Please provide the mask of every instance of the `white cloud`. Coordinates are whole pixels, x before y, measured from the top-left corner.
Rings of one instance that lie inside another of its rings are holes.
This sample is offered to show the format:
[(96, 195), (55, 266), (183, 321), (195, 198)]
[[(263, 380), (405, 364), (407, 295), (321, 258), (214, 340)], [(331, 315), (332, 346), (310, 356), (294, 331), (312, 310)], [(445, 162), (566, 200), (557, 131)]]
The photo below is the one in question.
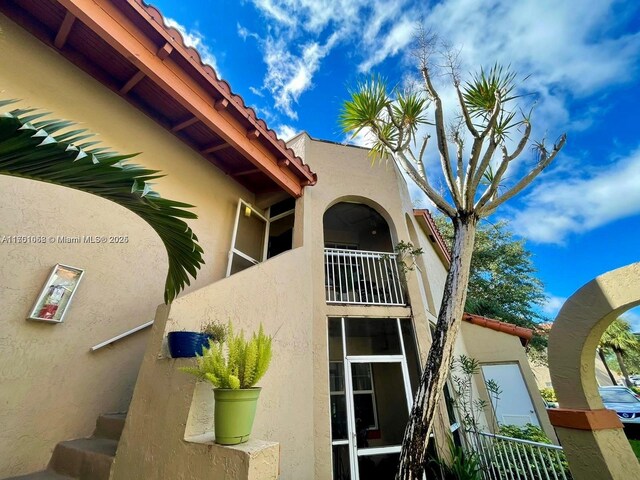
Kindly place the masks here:
[(547, 179), (533, 188), (523, 199), (524, 208), (514, 214), (512, 226), (522, 236), (536, 242), (561, 244), (569, 234), (586, 232), (621, 218), (640, 214), (640, 147), (627, 156), (581, 176), (565, 177), (561, 179)]
[(416, 22), (414, 18), (406, 17), (399, 20), (383, 38), (380, 43), (368, 58), (365, 59), (358, 67), (359, 72), (367, 72), (373, 67), (377, 65), (389, 57), (397, 55), (401, 50), (405, 49), (412, 40), (416, 27)]
[(560, 309), (568, 298), (556, 296), (551, 294), (547, 294), (545, 303), (542, 307), (542, 312), (553, 320), (557, 315)]
[(293, 104), (298, 101), (301, 94), (313, 86), (312, 79), (315, 72), (319, 69), (321, 60), (330, 52), (339, 36), (334, 33), (323, 46), (317, 42), (309, 42), (303, 46), (299, 55), (295, 55), (290, 52), (286, 43), (283, 39), (268, 38), (265, 42), (265, 62), (267, 66), (267, 73), (265, 77), (263, 87), (269, 90), (274, 98), (276, 108), (286, 114), (289, 118), (296, 119), (297, 115)]
[(637, 71), (633, 64), (640, 50), (640, 34), (617, 34), (616, 29), (619, 19), (613, 9), (615, 2), (611, 0), (593, 0), (587, 8), (579, 1), (533, 0), (525, 1), (493, 0), (488, 3), (469, 0), (447, 0), (434, 6), (426, 20), (444, 38), (464, 48), (462, 54), (471, 66), (496, 62), (509, 63), (522, 73), (532, 74), (532, 80), (541, 85), (561, 85), (579, 95), (592, 93), (596, 89), (632, 78)]
[(275, 127), (274, 129), (278, 135), (279, 138), (285, 141), (287, 141), (291, 139), (299, 133), (300, 133), (300, 129), (289, 125), (283, 124)]
[(372, 132), (367, 127), (361, 130), (354, 136), (350, 133), (345, 135), (343, 142), (349, 144), (368, 148), (372, 147), (375, 143), (375, 138)]
[[(461, 58), (468, 68), (499, 62), (512, 65), (514, 71), (532, 75), (526, 88), (540, 92), (537, 113), (549, 128), (561, 126), (584, 128), (591, 119), (570, 119), (566, 105), (570, 96), (588, 96), (603, 87), (629, 80), (638, 73), (637, 60), (640, 53), (640, 34), (619, 34), (618, 25), (626, 20), (619, 10), (614, 11), (615, 0), (593, 0), (587, 10), (579, 1), (529, 0), (515, 2), (511, 0), (490, 0), (486, 2), (471, 0), (444, 0), (430, 7), (422, 2), (404, 0), (253, 0), (254, 5), (266, 18), (270, 46), (282, 40), (285, 51), (294, 52), (297, 44), (312, 42), (322, 44), (327, 35), (338, 32), (340, 41), (354, 58), (360, 72), (366, 72), (390, 57), (407, 52), (413, 34), (415, 22), (422, 18), (427, 28), (431, 28), (451, 44), (463, 47)], [(299, 71), (293, 72), (289, 80), (310, 84), (317, 67), (303, 74)], [(249, 32), (238, 25), (240, 35), (245, 39)]]
[[(292, 119), (298, 118), (294, 107), (302, 94), (313, 86), (313, 78), (320, 68), (322, 61), (337, 44), (341, 44), (363, 58), (360, 69), (364, 71), (392, 56), (397, 55), (410, 40), (413, 26), (410, 15), (403, 8), (409, 0), (253, 0), (254, 5), (266, 17), (268, 24), (266, 37), (258, 40), (268, 69), (264, 79), (264, 85), (273, 95), (276, 108)], [(238, 34), (244, 39), (255, 34), (238, 24)]]
[(213, 67), (219, 78), (221, 75), (217, 63), (216, 58), (208, 45), (207, 40), (203, 34), (198, 29), (188, 29), (183, 25), (171, 18), (165, 17), (165, 22), (167, 26), (178, 30), (182, 36), (186, 45), (195, 48), (200, 55), (203, 62)]
[(237, 23), (237, 32), (240, 37), (244, 40), (245, 40), (250, 37), (251, 38), (255, 38), (253, 39), (259, 40), (259, 36), (255, 33), (250, 31), (239, 23)]
[(260, 97), (264, 97), (264, 95), (261, 90), (262, 89), (255, 88), (257, 87), (250, 86), (249, 89), (253, 94)]

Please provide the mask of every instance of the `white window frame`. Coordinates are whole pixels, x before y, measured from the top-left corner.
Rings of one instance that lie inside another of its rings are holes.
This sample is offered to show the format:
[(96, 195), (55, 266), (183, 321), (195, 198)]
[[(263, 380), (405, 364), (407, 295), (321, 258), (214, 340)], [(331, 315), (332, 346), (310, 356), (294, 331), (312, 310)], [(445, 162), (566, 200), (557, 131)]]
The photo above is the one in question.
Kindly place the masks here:
[[(267, 208), (267, 216), (263, 215), (253, 206), (248, 202), (242, 199), (239, 199), (237, 207), (234, 225), (233, 229), (226, 273), (226, 277), (230, 277), (234, 254), (239, 256), (255, 265), (264, 261), (267, 259), (269, 235), (271, 223), (279, 220), (295, 213), (295, 209), (291, 209), (271, 217), (270, 213), (271, 207)], [(265, 222), (265, 231), (263, 241), (263, 250), (259, 259), (254, 258), (239, 250), (235, 247), (237, 238), (240, 217), (248, 207), (251, 211), (251, 215), (255, 215)]]
[[(353, 395), (363, 395), (368, 394), (371, 398), (373, 408), (373, 412), (374, 424), (371, 426), (367, 426), (368, 429), (373, 430), (379, 430), (377, 407), (377, 400), (375, 394), (375, 388), (374, 381), (372, 373), (371, 363), (367, 363), (368, 367), (368, 375), (371, 389), (363, 390), (353, 390)], [(344, 376), (347, 372), (344, 372), (344, 361), (342, 360), (340, 361), (330, 361), (329, 364), (341, 364), (343, 367), (343, 387), (345, 381)], [(345, 395), (345, 390), (340, 391), (330, 391), (330, 395)], [(346, 395), (345, 400), (346, 402)]]

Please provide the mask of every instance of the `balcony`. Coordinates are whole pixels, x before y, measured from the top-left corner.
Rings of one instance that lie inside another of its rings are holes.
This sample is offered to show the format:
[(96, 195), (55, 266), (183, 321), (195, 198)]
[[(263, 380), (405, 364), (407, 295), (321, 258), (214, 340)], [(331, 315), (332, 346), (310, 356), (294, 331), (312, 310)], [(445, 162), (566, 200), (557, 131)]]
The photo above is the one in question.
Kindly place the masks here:
[(397, 263), (397, 259), (395, 253), (331, 248), (325, 248), (325, 280), (326, 302), (332, 304), (382, 305), (395, 306), (402, 306), (406, 304), (403, 284)]

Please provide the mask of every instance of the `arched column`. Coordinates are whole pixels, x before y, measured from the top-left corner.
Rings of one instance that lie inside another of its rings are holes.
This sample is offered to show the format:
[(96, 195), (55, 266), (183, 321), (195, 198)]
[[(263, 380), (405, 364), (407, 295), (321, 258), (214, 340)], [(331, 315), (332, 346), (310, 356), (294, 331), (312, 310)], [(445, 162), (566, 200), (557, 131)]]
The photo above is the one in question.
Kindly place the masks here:
[(582, 287), (565, 302), (554, 323), (549, 336), (549, 364), (552, 382), (561, 408), (548, 411), (551, 422), (554, 426), (567, 456), (574, 479), (623, 480), (640, 477), (640, 466), (623, 431), (623, 426), (615, 413), (604, 408), (598, 389), (595, 374), (595, 361), (596, 349), (603, 332), (621, 313), (640, 304), (640, 262), (603, 274)]

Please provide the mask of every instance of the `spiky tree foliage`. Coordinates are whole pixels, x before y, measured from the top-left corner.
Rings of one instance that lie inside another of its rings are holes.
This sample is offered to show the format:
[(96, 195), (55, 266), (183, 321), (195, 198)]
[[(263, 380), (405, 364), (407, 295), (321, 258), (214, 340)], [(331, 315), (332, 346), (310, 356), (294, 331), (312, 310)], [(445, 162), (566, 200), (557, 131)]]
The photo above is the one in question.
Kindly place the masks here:
[[(600, 350), (609, 350), (614, 353), (622, 374), (628, 387), (633, 386), (629, 376), (624, 357), (640, 350), (640, 343), (637, 338), (631, 331), (630, 324), (622, 318), (618, 318), (612, 322), (602, 336), (599, 344)], [(605, 355), (600, 355), (608, 371), (609, 369)], [(614, 382), (613, 377), (609, 370), (609, 374)]]
[(228, 324), (226, 342), (216, 342), (210, 341), (210, 347), (203, 350), (203, 355), (197, 357), (197, 367), (184, 367), (180, 370), (194, 375), (201, 380), (210, 382), (215, 388), (234, 389), (247, 389), (255, 385), (265, 374), (271, 361), (272, 353), (271, 347), (272, 337), (266, 335), (261, 324), (258, 332), (254, 332), (250, 340), (245, 340), (243, 330), (238, 334), (234, 333), (232, 326)]
[[(430, 350), (405, 433), (397, 479), (421, 479), (424, 468), (429, 435), (433, 427), (436, 408), (450, 369), (454, 343), (464, 310), (476, 229), (479, 220), (495, 212), (499, 206), (519, 193), (552, 162), (564, 145), (566, 138), (563, 134), (551, 149), (543, 142), (534, 142), (535, 164), (516, 181), (506, 182), (507, 170), (530, 143), (531, 126), (530, 115), (516, 115), (518, 80), (515, 73), (498, 65), (480, 72), (463, 82), (455, 62), (455, 55), (445, 56), (445, 62), (458, 100), (459, 118), (450, 128), (446, 127), (442, 100), (433, 82), (435, 71), (433, 59), (435, 40), (421, 30), (417, 36), (416, 56), (423, 85), (423, 91), (389, 90), (382, 79), (375, 77), (359, 85), (345, 104), (340, 119), (343, 129), (356, 135), (362, 131), (373, 134), (374, 142), (371, 152), (374, 157), (390, 158), (409, 176), (439, 210), (452, 221), (454, 232), (450, 267), (447, 277), (440, 311)], [(434, 171), (427, 172), (425, 157), (430, 135), (417, 138), (419, 124), (431, 125), (434, 132), (441, 170), (446, 187), (446, 194), (433, 187)], [(512, 149), (507, 141), (518, 131), (519, 138)], [(465, 143), (469, 138), (472, 146), (465, 157)]]
[[(198, 216), (188, 210), (192, 205), (163, 198), (152, 187), (151, 181), (163, 177), (155, 170), (150, 170), (124, 161), (138, 154), (118, 154), (104, 147), (95, 147), (99, 142), (90, 139), (95, 135), (84, 129), (73, 129), (74, 122), (45, 118), (49, 114), (31, 108), (14, 110), (0, 114), (0, 174), (14, 176), (51, 183), (79, 190), (105, 198), (137, 214), (155, 230), (166, 248), (169, 264), (165, 286), (164, 301), (169, 304), (190, 281), (189, 276), (196, 278), (197, 271), (204, 262), (202, 258), (203, 249), (197, 244), (197, 237), (183, 219), (194, 219)], [(0, 108), (15, 102), (12, 100), (0, 101)]]

